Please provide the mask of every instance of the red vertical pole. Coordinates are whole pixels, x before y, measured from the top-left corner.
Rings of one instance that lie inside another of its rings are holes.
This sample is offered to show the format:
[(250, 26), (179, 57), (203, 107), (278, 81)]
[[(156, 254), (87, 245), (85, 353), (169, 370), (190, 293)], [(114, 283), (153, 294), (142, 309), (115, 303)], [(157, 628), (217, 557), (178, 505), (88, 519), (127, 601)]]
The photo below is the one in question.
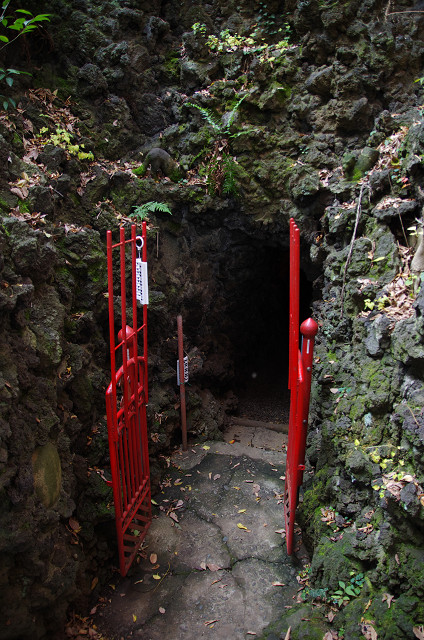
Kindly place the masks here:
[(302, 467), (298, 472), (298, 486), (301, 486), (303, 479), (303, 469), (305, 461), (306, 445), (308, 425), (308, 419), (310, 398), (312, 371), (314, 344), (316, 335), (318, 331), (318, 324), (311, 318), (309, 318), (301, 324), (300, 329), (302, 336), (302, 348), (301, 353), (304, 375), (303, 405), (300, 409), (301, 413), (300, 419), (301, 423), (301, 438), (298, 464)]
[[(148, 405), (148, 350), (147, 327), (147, 303), (143, 307), (143, 346), (144, 368), (144, 386), (145, 404)], [(147, 263), (147, 225), (146, 221), (142, 221), (142, 236), (143, 240), (142, 255), (142, 260)]]
[(300, 278), (299, 274), (300, 268), (300, 232), (293, 218), (290, 221), (290, 277), (289, 312), (290, 317), (289, 326), (289, 388), (296, 384), (297, 372), (297, 354), (299, 347), (299, 282)]
[(177, 318), (178, 346), (179, 370), (180, 392), (181, 415), (182, 437), (182, 447), (183, 451), (187, 451), (187, 435), (186, 412), (186, 398), (185, 393), (184, 370), (184, 360), (183, 337), (182, 315), (178, 315)]
[[(108, 296), (109, 318), (110, 349), (111, 363), (111, 395), (107, 399), (107, 416), (109, 428), (108, 434), (111, 464), (111, 471), (116, 517), (117, 523), (122, 514), (121, 486), (118, 468), (119, 467), (118, 454), (118, 443), (119, 437), (116, 411), (114, 409), (117, 394), (116, 383), (115, 332), (114, 309), (113, 280), (112, 243), (112, 233), (109, 229), (107, 232), (107, 254), (108, 276)], [(120, 533), (118, 530), (118, 540)]]

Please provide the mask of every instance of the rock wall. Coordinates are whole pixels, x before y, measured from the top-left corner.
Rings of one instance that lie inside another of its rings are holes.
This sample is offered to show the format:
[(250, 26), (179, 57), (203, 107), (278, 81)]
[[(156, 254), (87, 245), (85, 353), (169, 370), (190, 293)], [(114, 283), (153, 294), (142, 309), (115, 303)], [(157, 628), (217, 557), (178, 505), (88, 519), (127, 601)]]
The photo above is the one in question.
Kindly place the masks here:
[[(105, 231), (132, 222), (133, 207), (150, 201), (167, 203), (173, 213), (149, 214), (150, 307), (149, 326), (151, 392), (149, 410), (153, 480), (160, 474), (160, 456), (179, 440), (178, 401), (175, 384), (175, 315), (183, 313), (191, 380), (188, 428), (198, 437), (219, 437), (227, 413), (237, 406), (232, 390), (238, 353), (249, 349), (251, 307), (248, 284), (269, 276), (266, 253), (279, 253), (274, 265), (283, 291), (289, 219), (293, 215), (302, 231), (302, 268), (313, 289), (313, 311), (319, 323), (308, 456), (309, 472), (300, 513), (305, 538), (313, 552), (310, 583), (330, 600), (341, 579), (364, 574), (362, 592), (338, 612), (336, 623), (350, 639), (362, 637), (361, 615), (378, 620), (378, 638), (412, 638), (412, 626), (423, 623), (421, 574), (416, 565), (423, 555), (423, 298), (418, 275), (410, 272), (410, 230), (422, 209), (424, 139), (421, 109), (424, 13), (414, 1), (364, 2), (207, 3), (67, 2), (58, 0), (45, 9), (54, 13), (47, 32), (38, 35), (31, 49), (34, 77), (22, 77), (15, 89), (20, 108), (1, 115), (0, 128), (1, 356), (0, 489), (2, 574), (0, 578), (1, 638), (59, 638), (68, 606), (83, 607), (105, 580), (115, 557), (111, 495), (102, 477), (108, 461), (103, 391), (108, 383)], [(159, 145), (179, 161), (186, 178), (177, 183), (140, 175), (143, 153)], [(263, 292), (261, 326), (280, 311), (271, 300), (277, 293), (270, 287)], [(19, 46), (5, 53), (4, 65), (28, 65)], [(381, 600), (385, 593), (395, 597), (391, 607)]]

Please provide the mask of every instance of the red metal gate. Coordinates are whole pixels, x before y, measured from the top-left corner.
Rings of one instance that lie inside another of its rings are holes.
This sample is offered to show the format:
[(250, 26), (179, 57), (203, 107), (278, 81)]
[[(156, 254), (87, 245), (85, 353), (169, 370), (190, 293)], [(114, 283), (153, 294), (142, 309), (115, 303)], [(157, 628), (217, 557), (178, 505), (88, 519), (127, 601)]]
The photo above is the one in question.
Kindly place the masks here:
[(298, 499), (298, 491), (303, 481), (308, 420), (312, 368), (314, 339), (318, 329), (317, 323), (311, 318), (304, 321), (300, 328), (302, 336), (302, 350), (299, 350), (299, 294), (300, 272), (300, 231), (292, 218), (290, 224), (290, 289), (289, 312), (289, 375), (290, 405), (289, 431), (287, 453), (284, 505), (287, 551), (290, 556), (293, 550), (295, 515)]
[[(146, 223), (143, 223), (142, 236), (136, 236), (136, 226), (132, 224), (130, 240), (125, 240), (125, 229), (120, 227), (120, 241), (112, 245), (112, 231), (107, 231), (107, 247), (111, 382), (106, 392), (107, 419), (113, 493), (121, 575), (125, 576), (146, 534), (151, 521), (151, 504), (146, 409), (148, 398), (147, 365), (147, 307), (148, 299), (146, 235)], [(121, 327), (118, 334), (118, 343), (115, 342), (115, 318), (113, 264), (113, 249), (119, 249), (120, 273), (120, 297)], [(130, 257), (131, 271), (130, 283), (127, 288), (127, 261)], [(130, 301), (129, 314), (133, 326), (127, 325), (127, 294)], [(138, 301), (142, 308), (142, 324), (138, 326)], [(138, 352), (139, 338), (142, 345), (142, 356)]]

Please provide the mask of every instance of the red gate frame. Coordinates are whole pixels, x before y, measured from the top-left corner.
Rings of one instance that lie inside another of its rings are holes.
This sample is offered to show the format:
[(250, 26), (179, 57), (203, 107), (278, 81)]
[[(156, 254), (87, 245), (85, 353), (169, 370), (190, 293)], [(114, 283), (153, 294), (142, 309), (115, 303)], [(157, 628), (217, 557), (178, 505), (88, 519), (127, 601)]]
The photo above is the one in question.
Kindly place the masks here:
[[(142, 222), (142, 236), (136, 236), (136, 225), (131, 225), (131, 238), (125, 241), (125, 229), (120, 227), (120, 241), (112, 245), (112, 232), (107, 230), (107, 249), (111, 382), (106, 392), (107, 423), (112, 479), (110, 483), (113, 489), (120, 569), (121, 575), (126, 575), (140, 547), (150, 525), (152, 516), (146, 411), (148, 400), (148, 386), (147, 367), (148, 361), (147, 338), (147, 304), (142, 304), (143, 322), (139, 327), (136, 291), (136, 261), (138, 252), (143, 261), (147, 262), (146, 233), (146, 223)], [(113, 251), (119, 247), (120, 267), (121, 327), (118, 335), (118, 344), (115, 343), (115, 322), (113, 264)], [(129, 246), (131, 253), (131, 277), (132, 327), (127, 324), (127, 287), (126, 250)], [(143, 355), (138, 355), (138, 335), (142, 335)], [(123, 363), (117, 368), (117, 360)]]
[(298, 491), (303, 481), (310, 395), (314, 341), (318, 328), (317, 323), (311, 318), (304, 321), (300, 327), (300, 331), (303, 337), (301, 352), (299, 348), (299, 293), (300, 273), (300, 233), (295, 221), (290, 219), (290, 287), (289, 310), (289, 373), (290, 407), (289, 430), (287, 451), (284, 502), (287, 554), (291, 555), (293, 551), (295, 516), (298, 499)]

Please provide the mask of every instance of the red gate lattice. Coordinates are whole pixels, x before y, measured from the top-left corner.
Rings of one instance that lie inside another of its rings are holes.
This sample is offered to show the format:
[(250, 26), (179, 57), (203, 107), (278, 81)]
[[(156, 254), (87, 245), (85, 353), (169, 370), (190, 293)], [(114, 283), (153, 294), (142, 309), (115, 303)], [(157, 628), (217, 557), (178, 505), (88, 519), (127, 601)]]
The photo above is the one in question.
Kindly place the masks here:
[(300, 263), (300, 231), (292, 218), (290, 224), (290, 289), (289, 312), (289, 375), (290, 405), (289, 431), (287, 451), (284, 505), (287, 551), (290, 556), (293, 551), (295, 516), (298, 499), (298, 491), (303, 481), (308, 420), (312, 368), (314, 339), (318, 329), (317, 323), (311, 318), (304, 321), (300, 328), (302, 336), (302, 347), (299, 351), (299, 303)]
[[(112, 245), (112, 232), (107, 231), (107, 247), (111, 382), (106, 392), (107, 421), (111, 468), (120, 568), (122, 576), (126, 574), (146, 534), (151, 521), (151, 504), (146, 409), (148, 398), (147, 363), (147, 303), (142, 304), (142, 324), (138, 327), (138, 312), (137, 295), (140, 300), (140, 288), (147, 288), (146, 223), (143, 224), (141, 237), (136, 235), (136, 226), (132, 224), (130, 240), (125, 240), (125, 229), (120, 227), (120, 241)], [(121, 325), (118, 335), (118, 343), (115, 342), (115, 324), (113, 258), (113, 249), (119, 249), (120, 276)], [(127, 294), (131, 301), (132, 327), (127, 324)], [(127, 256), (130, 252), (131, 282), (127, 288)], [(139, 336), (142, 343), (142, 356), (138, 352)], [(141, 282), (141, 273), (144, 269), (145, 281)]]

